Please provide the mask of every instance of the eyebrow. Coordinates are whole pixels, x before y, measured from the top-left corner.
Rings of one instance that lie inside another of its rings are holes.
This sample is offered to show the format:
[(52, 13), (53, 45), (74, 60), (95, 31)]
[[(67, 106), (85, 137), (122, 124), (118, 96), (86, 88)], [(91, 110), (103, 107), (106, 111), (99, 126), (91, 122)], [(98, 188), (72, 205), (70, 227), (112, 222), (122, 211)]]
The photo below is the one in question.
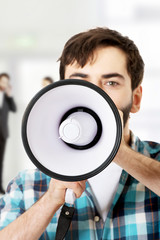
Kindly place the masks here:
[(70, 77), (76, 77), (87, 78), (88, 76), (88, 74), (80, 73), (74, 73), (69, 76)]
[(109, 79), (109, 78), (118, 77), (124, 80), (124, 76), (118, 73), (108, 73), (110, 74), (106, 74), (102, 75), (102, 78)]
[[(102, 77), (102, 78), (107, 79), (115, 77), (118, 77), (124, 80), (124, 76), (118, 73), (111, 73), (107, 74), (103, 74)], [(84, 73), (80, 73), (76, 72), (78, 73), (74, 73), (69, 76), (70, 77), (76, 77), (85, 78), (89, 77), (89, 75)]]

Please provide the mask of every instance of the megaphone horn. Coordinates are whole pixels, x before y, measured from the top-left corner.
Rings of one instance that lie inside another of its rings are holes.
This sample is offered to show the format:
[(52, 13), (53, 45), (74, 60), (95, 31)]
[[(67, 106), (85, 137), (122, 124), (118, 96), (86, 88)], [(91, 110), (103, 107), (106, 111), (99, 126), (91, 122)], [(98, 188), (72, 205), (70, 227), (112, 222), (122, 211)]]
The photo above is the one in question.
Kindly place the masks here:
[[(59, 81), (49, 85), (37, 93), (30, 102), (24, 114), (22, 124), (22, 138), (25, 150), (33, 163), (43, 172), (51, 177), (64, 181), (78, 181), (90, 178), (101, 172), (105, 168), (109, 165), (114, 158), (118, 150), (121, 140), (122, 129), (119, 113), (115, 105), (109, 96), (100, 88), (86, 81), (74, 79), (66, 79), (68, 80)], [(63, 239), (68, 230), (75, 208), (64, 205), (61, 211), (56, 234), (56, 240)], [(66, 202), (70, 204), (74, 204), (75, 196), (69, 188), (66, 193)], [(66, 221), (64, 221), (66, 210), (70, 217), (66, 217)]]
[(22, 124), (22, 138), (25, 149), (29, 157), (36, 167), (46, 174), (53, 178), (65, 181), (77, 181), (87, 179), (97, 174), (110, 164), (117, 152), (121, 141), (121, 121), (118, 110), (109, 96), (101, 89), (95, 85), (86, 81), (74, 79), (66, 79), (49, 85), (37, 93), (29, 103), (24, 114)]

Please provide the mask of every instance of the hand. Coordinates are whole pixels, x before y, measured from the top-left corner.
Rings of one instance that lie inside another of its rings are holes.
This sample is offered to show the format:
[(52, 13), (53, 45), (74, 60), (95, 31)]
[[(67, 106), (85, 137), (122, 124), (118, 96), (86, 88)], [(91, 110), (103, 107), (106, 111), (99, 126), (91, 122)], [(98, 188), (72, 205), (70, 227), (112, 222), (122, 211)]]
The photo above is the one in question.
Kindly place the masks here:
[[(140, 153), (132, 149), (129, 144), (130, 138), (130, 132), (128, 127), (128, 123), (127, 122), (127, 126), (123, 127), (123, 131), (121, 143), (118, 151), (113, 161), (117, 164), (129, 174), (136, 179), (145, 186), (159, 196), (160, 196), (160, 162), (155, 160)], [(121, 111), (119, 111), (121, 118), (123, 124), (123, 115)]]
[(6, 95), (9, 97), (13, 96), (12, 95), (12, 88), (10, 84), (9, 83), (5, 90)]
[(55, 179), (51, 179), (49, 186), (48, 193), (52, 199), (57, 205), (59, 207), (65, 203), (65, 199), (66, 189), (72, 189), (75, 194), (76, 198), (79, 198), (81, 196), (85, 189), (85, 186), (86, 180), (77, 182), (68, 182), (60, 181)]

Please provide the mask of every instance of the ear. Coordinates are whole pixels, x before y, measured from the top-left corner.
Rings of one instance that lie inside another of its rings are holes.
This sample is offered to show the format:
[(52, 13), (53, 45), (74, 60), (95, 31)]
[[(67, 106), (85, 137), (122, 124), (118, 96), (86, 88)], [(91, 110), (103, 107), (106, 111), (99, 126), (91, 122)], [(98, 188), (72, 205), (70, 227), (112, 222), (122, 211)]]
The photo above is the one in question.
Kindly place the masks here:
[(142, 97), (142, 86), (141, 85), (139, 86), (135, 89), (133, 90), (133, 94), (132, 98), (133, 96), (133, 101), (131, 111), (129, 112), (134, 113), (135, 113), (139, 111)]

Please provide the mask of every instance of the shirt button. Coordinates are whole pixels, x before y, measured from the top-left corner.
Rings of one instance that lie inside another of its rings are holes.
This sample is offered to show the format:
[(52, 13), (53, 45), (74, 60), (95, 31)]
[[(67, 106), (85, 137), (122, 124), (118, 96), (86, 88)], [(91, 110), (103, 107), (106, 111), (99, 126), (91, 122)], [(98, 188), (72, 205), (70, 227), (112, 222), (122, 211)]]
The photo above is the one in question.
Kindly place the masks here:
[(95, 222), (99, 222), (100, 219), (99, 216), (95, 216), (94, 219)]

